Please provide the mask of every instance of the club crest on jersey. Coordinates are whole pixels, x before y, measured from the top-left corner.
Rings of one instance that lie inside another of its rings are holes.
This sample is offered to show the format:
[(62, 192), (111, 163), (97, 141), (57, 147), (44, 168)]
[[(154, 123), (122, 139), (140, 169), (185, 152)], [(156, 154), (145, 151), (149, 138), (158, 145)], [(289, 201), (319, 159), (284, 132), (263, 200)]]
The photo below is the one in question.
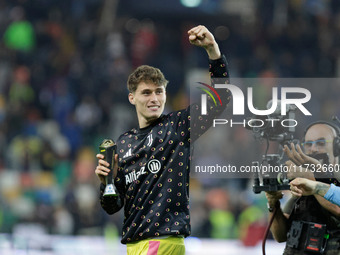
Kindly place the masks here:
[(152, 134), (149, 134), (147, 138), (148, 141), (147, 144), (148, 147), (151, 147), (153, 141), (153, 137)]
[(156, 159), (154, 159), (150, 160), (147, 164), (147, 167), (150, 172), (154, 174), (156, 174), (161, 169), (161, 165), (160, 161)]

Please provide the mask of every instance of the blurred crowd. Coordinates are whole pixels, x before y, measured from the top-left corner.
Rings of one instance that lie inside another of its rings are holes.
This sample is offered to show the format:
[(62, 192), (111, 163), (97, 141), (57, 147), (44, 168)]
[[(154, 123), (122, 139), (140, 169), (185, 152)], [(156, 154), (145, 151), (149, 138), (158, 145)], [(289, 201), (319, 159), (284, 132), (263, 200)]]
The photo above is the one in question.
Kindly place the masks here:
[[(186, 80), (193, 69), (207, 70), (207, 57), (201, 49), (195, 48), (188, 43), (186, 33), (190, 27), (200, 24), (206, 25), (214, 34), (221, 48), (230, 62), (232, 77), (337, 77), (340, 71), (340, 2), (336, 0), (269, 0), (255, 1), (254, 8), (250, 13), (237, 13), (221, 7), (216, 14), (200, 12), (195, 16), (159, 15), (155, 17), (129, 14), (129, 6), (135, 1), (61, 0), (5, 0), (0, 2), (0, 132), (0, 232), (13, 232), (19, 224), (41, 224), (47, 233), (71, 235), (101, 235), (105, 233), (117, 233), (121, 229), (122, 213), (108, 217), (99, 206), (99, 183), (94, 174), (96, 163), (95, 155), (102, 139), (108, 137), (116, 139), (118, 135), (136, 125), (136, 118), (134, 110), (127, 100), (126, 80), (131, 70), (141, 64), (149, 64), (159, 67), (169, 81), (167, 111), (177, 110), (186, 106), (189, 102)], [(191, 183), (193, 234), (200, 237), (225, 238), (240, 238), (250, 245), (255, 242), (249, 232), (262, 234), (266, 223), (264, 196), (252, 194), (247, 180), (237, 181), (230, 180), (212, 185), (209, 180), (194, 178)], [(242, 144), (248, 143), (251, 138), (249, 131), (234, 128), (227, 137), (231, 144), (239, 144), (233, 148), (234, 162), (242, 161)], [(224, 1), (210, 1), (221, 6)], [(330, 105), (340, 110), (338, 101), (336, 105)]]

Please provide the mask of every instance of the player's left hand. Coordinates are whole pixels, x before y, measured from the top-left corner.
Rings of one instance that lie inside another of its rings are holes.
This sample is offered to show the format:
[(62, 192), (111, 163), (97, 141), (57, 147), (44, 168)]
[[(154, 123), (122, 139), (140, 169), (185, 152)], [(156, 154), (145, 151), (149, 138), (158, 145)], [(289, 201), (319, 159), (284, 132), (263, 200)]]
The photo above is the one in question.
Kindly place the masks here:
[(210, 59), (217, 59), (221, 57), (221, 54), (217, 43), (213, 35), (205, 26), (201, 25), (200, 25), (193, 28), (188, 31), (189, 39), (189, 40), (191, 44), (205, 48), (208, 54)]

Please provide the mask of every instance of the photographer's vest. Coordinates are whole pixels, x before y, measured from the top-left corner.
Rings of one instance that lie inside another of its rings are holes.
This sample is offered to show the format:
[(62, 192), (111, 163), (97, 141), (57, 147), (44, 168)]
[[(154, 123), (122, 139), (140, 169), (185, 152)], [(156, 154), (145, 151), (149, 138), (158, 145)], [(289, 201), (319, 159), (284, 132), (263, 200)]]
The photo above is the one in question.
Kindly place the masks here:
[(301, 221), (317, 223), (326, 224), (328, 230), (339, 230), (340, 235), (340, 220), (320, 205), (316, 198), (313, 196), (305, 196), (298, 199), (295, 204), (294, 208), (291, 214), (289, 219), (290, 223), (295, 220), (297, 221), (301, 220)]

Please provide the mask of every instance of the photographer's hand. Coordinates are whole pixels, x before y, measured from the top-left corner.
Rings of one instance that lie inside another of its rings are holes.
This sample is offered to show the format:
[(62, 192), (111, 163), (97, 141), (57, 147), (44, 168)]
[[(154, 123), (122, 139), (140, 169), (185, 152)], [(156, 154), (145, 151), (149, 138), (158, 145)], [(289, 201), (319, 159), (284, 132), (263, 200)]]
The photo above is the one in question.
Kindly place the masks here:
[(270, 217), (274, 216), (273, 221), (271, 227), (271, 231), (275, 240), (279, 242), (283, 242), (287, 240), (288, 222), (287, 218), (288, 219), (289, 215), (284, 214), (281, 209), (279, 202), (279, 200), (283, 197), (283, 193), (279, 191), (275, 191), (277, 192), (265, 192), (266, 197), (268, 201), (268, 207), (271, 208), (276, 208), (276, 212), (273, 216), (274, 211), (270, 213)]
[(269, 207), (274, 208), (278, 200), (279, 201), (283, 196), (282, 192), (278, 191), (266, 191), (265, 193), (268, 203)]
[(288, 170), (287, 177), (291, 180), (300, 177), (306, 178), (311, 180), (315, 180), (314, 174), (309, 170), (300, 166), (298, 166), (295, 164), (290, 160), (285, 162), (286, 166), (287, 166), (289, 171)]
[(295, 165), (300, 166), (304, 164), (310, 164), (317, 165), (321, 163), (318, 160), (311, 157), (305, 154), (302, 150), (299, 144), (298, 143), (295, 147), (294, 143), (292, 143), (290, 144), (290, 148), (286, 145), (284, 145), (283, 151), (285, 152), (288, 157)]

